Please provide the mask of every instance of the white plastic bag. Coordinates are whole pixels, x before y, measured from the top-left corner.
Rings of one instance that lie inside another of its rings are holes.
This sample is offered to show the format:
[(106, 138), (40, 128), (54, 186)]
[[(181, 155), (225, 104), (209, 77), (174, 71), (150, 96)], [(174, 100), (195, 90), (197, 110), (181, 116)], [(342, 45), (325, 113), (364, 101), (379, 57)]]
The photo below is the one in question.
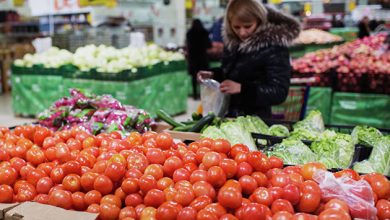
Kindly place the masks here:
[(224, 116), (228, 107), (229, 103), (229, 96), (222, 93), (219, 88), (220, 87), (220, 83), (212, 79), (201, 80), (200, 90), (202, 107), (203, 107), (203, 113), (204, 115), (210, 113), (208, 112), (212, 112), (216, 115), (220, 117)]
[(356, 219), (375, 220), (377, 211), (375, 207), (374, 198), (374, 194), (371, 187), (367, 181), (363, 180), (356, 181), (346, 176), (344, 176), (337, 178), (330, 172), (322, 170), (318, 170), (313, 176), (313, 179), (318, 183), (321, 190), (321, 197), (326, 200), (329, 200), (335, 198), (345, 201), (348, 205), (350, 209), (351, 216)]

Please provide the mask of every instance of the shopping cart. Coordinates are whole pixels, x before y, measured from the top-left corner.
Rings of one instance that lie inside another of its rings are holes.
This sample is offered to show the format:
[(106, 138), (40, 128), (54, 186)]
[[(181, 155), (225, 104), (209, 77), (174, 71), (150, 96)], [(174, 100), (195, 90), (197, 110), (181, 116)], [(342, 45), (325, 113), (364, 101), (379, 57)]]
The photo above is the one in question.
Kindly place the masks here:
[(288, 96), (285, 102), (279, 105), (272, 107), (272, 119), (276, 120), (295, 121), (302, 120), (305, 115), (306, 107), (310, 90), (310, 83), (318, 81), (318, 77), (311, 77), (309, 78), (292, 78), (291, 83), (292, 85), (289, 90)]

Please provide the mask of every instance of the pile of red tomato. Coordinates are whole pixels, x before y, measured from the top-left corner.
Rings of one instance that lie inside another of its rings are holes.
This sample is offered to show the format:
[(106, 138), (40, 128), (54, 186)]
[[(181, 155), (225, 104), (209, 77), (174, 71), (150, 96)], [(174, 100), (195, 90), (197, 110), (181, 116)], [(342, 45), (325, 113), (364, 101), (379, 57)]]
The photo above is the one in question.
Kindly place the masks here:
[[(336, 199), (324, 201), (318, 184), (312, 180), (313, 173), (318, 169), (326, 169), (321, 163), (311, 163), (301, 166), (291, 166), (283, 168), (283, 163), (281, 159), (274, 157), (269, 158), (260, 152), (250, 152), (246, 146), (239, 144), (232, 146), (224, 139), (212, 140), (207, 138), (187, 145), (183, 143), (175, 143), (169, 134), (149, 132), (143, 134), (133, 133), (123, 138), (116, 132), (94, 136), (78, 128), (55, 132), (39, 126), (21, 126), (11, 131), (6, 128), (0, 128), (0, 203), (34, 201), (69, 209), (98, 213), (100, 219), (167, 219), (189, 220), (193, 219), (206, 220), (221, 219), (225, 220), (242, 219), (246, 220), (279, 219), (349, 219), (353, 218), (346, 202)], [(353, 170), (345, 170), (334, 174), (338, 176), (347, 175), (354, 179), (363, 178), (369, 182), (375, 194), (377, 213), (377, 219), (390, 219), (390, 182), (381, 174), (371, 174), (361, 177)]]

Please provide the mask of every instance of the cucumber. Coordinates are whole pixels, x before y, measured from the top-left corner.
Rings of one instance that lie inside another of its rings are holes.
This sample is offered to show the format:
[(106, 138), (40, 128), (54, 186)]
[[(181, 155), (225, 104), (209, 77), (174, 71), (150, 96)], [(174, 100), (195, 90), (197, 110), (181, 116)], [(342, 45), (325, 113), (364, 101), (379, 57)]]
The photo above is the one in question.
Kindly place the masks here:
[(196, 113), (198, 112), (193, 112), (192, 115), (192, 119), (195, 121), (200, 120), (202, 118), (202, 114)]
[(189, 128), (189, 132), (197, 132), (201, 131), (204, 126), (210, 124), (215, 117), (215, 114), (210, 114), (206, 116), (201, 119), (190, 129)]
[(186, 125), (192, 125), (192, 126), (196, 124), (198, 121), (199, 120), (194, 120), (196, 121), (186, 121), (180, 122)]
[(159, 109), (156, 113), (158, 117), (159, 118), (166, 122), (170, 125), (174, 127), (179, 127), (186, 126), (183, 123), (177, 122), (167, 113), (163, 110)]
[(187, 125), (178, 127), (176, 127), (172, 130), (177, 131), (187, 131), (193, 127), (195, 125), (192, 124)]

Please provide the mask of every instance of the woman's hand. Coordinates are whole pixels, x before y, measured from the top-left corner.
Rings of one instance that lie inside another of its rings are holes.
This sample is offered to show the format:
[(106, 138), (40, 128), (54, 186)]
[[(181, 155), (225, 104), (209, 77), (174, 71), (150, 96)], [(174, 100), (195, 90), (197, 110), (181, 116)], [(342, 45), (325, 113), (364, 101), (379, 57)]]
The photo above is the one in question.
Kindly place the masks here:
[(204, 80), (209, 79), (213, 77), (214, 73), (209, 71), (199, 71), (197, 74), (197, 80), (200, 82)]
[(220, 90), (222, 93), (231, 94), (237, 94), (241, 92), (241, 84), (233, 81), (231, 80), (224, 80), (220, 85)]

